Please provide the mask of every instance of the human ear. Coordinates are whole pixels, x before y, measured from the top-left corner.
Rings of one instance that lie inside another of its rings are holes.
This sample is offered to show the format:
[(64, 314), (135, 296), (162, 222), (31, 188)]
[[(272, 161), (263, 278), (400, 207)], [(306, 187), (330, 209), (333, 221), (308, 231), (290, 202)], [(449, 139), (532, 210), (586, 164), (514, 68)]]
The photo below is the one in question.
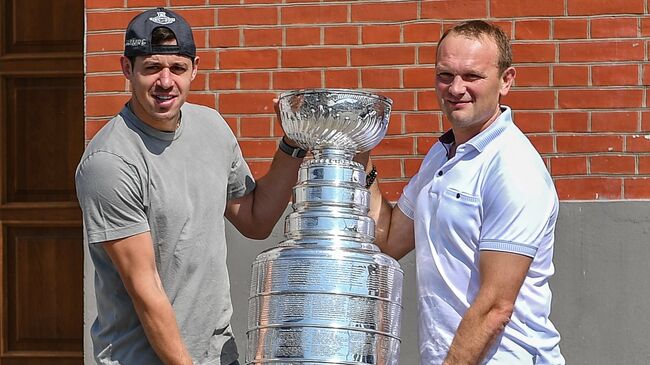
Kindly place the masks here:
[(501, 75), (501, 82), (500, 95), (503, 96), (507, 95), (514, 81), (516, 75), (516, 71), (514, 67), (510, 67), (503, 71)]

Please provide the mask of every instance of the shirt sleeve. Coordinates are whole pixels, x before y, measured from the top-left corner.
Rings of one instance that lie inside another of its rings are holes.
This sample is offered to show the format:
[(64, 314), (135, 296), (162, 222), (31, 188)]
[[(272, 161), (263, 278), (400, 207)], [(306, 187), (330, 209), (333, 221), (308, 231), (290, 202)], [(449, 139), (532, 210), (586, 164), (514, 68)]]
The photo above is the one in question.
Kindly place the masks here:
[(553, 240), (554, 228), (558, 210), (558, 199), (550, 177), (532, 168), (523, 167), (520, 165), (518, 169), (510, 169), (506, 168), (497, 173), (491, 173), (483, 198), (483, 217), (479, 245), (479, 250), (488, 250), (508, 252), (534, 257), (541, 245), (545, 242)]
[(245, 196), (254, 190), (255, 186), (255, 180), (242, 154), (239, 144), (235, 140), (233, 150), (233, 157), (228, 178), (228, 183), (227, 198), (228, 200)]
[(83, 220), (89, 243), (97, 243), (129, 237), (149, 230), (143, 195), (143, 188), (140, 175), (134, 167), (115, 154), (107, 152), (95, 152), (84, 159), (78, 167), (75, 178), (77, 195), (82, 210)]

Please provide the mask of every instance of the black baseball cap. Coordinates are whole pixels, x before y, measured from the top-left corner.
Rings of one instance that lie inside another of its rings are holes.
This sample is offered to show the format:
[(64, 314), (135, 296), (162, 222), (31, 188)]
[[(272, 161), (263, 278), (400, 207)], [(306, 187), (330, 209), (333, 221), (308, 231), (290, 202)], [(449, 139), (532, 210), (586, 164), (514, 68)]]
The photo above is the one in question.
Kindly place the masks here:
[[(141, 13), (132, 19), (127, 28), (125, 38), (124, 56), (128, 57), (145, 56), (156, 54), (172, 54), (183, 55), (194, 59), (196, 56), (196, 49), (191, 28), (185, 19), (173, 11), (163, 8), (156, 8)], [(152, 33), (155, 29), (161, 27), (167, 28), (174, 33), (178, 45), (152, 45), (151, 39)]]

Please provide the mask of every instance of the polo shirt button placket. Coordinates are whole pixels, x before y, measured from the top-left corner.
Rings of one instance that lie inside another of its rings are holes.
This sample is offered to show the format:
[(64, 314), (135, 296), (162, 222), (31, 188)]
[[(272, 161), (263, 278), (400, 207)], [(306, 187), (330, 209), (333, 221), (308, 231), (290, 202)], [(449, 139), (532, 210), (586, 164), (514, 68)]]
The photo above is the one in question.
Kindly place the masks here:
[(444, 174), (442, 170), (441, 169), (438, 173), (438, 176), (443, 176), (443, 174)]

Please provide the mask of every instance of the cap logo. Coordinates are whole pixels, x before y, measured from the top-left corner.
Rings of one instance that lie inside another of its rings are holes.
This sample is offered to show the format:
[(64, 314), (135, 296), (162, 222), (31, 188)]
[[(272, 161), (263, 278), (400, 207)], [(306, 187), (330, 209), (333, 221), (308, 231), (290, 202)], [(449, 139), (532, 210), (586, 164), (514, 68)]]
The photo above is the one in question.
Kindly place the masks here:
[(153, 22), (158, 24), (165, 25), (170, 24), (176, 21), (176, 19), (171, 17), (168, 17), (165, 12), (157, 12), (157, 16), (149, 18), (149, 20)]

